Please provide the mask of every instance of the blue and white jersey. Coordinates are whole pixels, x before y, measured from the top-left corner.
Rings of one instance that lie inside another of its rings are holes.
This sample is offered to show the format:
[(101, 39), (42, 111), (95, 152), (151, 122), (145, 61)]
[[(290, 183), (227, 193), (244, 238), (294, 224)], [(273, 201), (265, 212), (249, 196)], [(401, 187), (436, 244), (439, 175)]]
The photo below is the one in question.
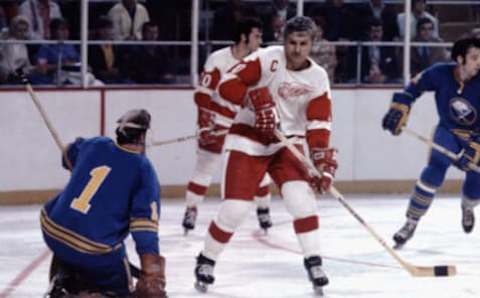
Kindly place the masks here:
[(121, 247), (124, 240), (130, 231), (136, 244), (137, 254), (154, 253), (159, 253), (158, 224), (160, 209), (160, 187), (156, 173), (152, 165), (145, 155), (129, 151), (118, 145), (109, 138), (103, 137), (96, 137), (89, 139), (78, 139), (68, 147), (67, 155), (73, 167), (71, 177), (64, 190), (44, 206), (41, 215), (41, 222), (44, 233), (77, 251), (89, 254), (104, 254), (109, 253)]
[(415, 77), (412, 81), (406, 88), (404, 92), (395, 94), (393, 101), (410, 105), (426, 91), (435, 91), (436, 106), (439, 117), (439, 125), (451, 130), (457, 130), (480, 131), (480, 125), (479, 117), (480, 107), (480, 74), (477, 75), (462, 86), (455, 78), (454, 71), (456, 63), (438, 63), (427, 69)]

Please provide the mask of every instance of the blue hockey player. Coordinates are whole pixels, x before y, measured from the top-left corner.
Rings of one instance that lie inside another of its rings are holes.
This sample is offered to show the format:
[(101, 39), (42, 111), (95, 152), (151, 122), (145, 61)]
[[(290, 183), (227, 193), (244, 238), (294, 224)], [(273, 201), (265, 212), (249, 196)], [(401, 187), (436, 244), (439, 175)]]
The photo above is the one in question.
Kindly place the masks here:
[[(155, 170), (150, 162), (144, 154), (146, 133), (150, 126), (150, 114), (144, 110), (131, 110), (119, 119), (116, 131), (116, 142), (106, 137), (96, 137), (88, 139), (79, 138), (67, 147), (63, 163), (65, 168), (71, 163), (71, 178), (63, 191), (45, 205), (41, 212), (41, 227), (46, 244), (54, 252), (50, 275), (52, 287), (48, 297), (67, 297), (94, 294), (111, 297), (165, 297), (165, 260), (159, 253), (158, 222), (160, 211), (160, 188)], [(141, 272), (135, 289), (133, 286), (131, 272), (124, 242), (129, 233), (132, 235), (141, 264)]]
[(466, 38), (455, 42), (451, 53), (451, 57), (454, 63), (439, 63), (425, 70), (412, 80), (403, 92), (395, 93), (389, 110), (383, 119), (383, 128), (389, 131), (394, 135), (399, 135), (407, 121), (408, 115), (414, 101), (426, 91), (434, 91), (439, 121), (433, 137), (434, 142), (457, 154), (459, 158), (454, 161), (438, 151), (433, 150), (428, 162), (414, 188), (406, 214), (407, 220), (403, 227), (392, 237), (399, 248), (412, 237), (420, 218), (426, 213), (433, 200), (436, 192), (443, 183), (447, 169), (453, 164), (465, 172), (465, 180), (463, 184), (461, 205), (462, 215), (462, 226), (465, 233), (471, 233), (475, 222), (473, 208), (480, 203), (480, 174), (470, 169), (472, 165), (478, 166), (480, 162), (480, 122), (479, 118), (480, 108), (480, 40), (473, 38)]

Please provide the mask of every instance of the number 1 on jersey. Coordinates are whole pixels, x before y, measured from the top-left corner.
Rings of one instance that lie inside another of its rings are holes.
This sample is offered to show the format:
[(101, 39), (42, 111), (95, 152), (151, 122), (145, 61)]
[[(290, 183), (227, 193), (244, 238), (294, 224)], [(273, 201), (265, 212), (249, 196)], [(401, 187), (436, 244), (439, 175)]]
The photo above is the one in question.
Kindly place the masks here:
[(78, 198), (74, 198), (70, 206), (72, 208), (86, 215), (91, 207), (90, 202), (93, 197), (111, 170), (111, 168), (107, 166), (101, 166), (93, 169), (90, 173), (91, 177), (85, 188), (83, 190)]

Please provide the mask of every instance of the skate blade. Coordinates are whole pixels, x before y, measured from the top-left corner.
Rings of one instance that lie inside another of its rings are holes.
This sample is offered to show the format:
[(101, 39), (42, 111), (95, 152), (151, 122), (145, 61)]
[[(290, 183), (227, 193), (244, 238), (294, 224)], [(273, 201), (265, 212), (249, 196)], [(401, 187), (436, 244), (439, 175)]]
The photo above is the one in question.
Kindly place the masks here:
[(324, 295), (323, 287), (319, 286), (313, 286), (313, 290), (314, 290), (315, 297), (324, 298), (326, 298), (325, 293)]
[(208, 289), (208, 285), (205, 283), (198, 281), (196, 281), (194, 285), (195, 289), (200, 292), (202, 293), (206, 293)]

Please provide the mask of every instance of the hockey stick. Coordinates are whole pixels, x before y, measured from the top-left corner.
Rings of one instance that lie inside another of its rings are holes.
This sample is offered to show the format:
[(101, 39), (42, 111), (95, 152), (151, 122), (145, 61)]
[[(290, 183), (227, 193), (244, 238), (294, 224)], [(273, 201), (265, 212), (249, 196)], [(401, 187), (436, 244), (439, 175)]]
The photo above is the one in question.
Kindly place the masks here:
[[(459, 158), (459, 156), (451, 151), (436, 143), (431, 140), (406, 127), (405, 126), (402, 130), (408, 134), (429, 145), (436, 150), (445, 155), (454, 161), (457, 161)], [(471, 164), (470, 166), (471, 170), (476, 171), (474, 172), (480, 173), (480, 169), (477, 165)]]
[[(452, 265), (443, 265), (427, 267), (428, 266), (418, 266), (411, 264), (404, 260), (391, 248), (382, 237), (375, 232), (365, 221), (346, 201), (341, 193), (332, 185), (329, 190), (329, 191), (360, 223), (387, 251), (398, 263), (414, 277), (452, 276), (456, 274), (456, 267)], [(304, 155), (279, 131), (275, 129), (275, 135), (290, 151), (309, 171), (313, 176), (321, 177), (322, 175), (313, 164), (310, 159)]]
[(25, 85), (26, 89), (34, 103), (36, 107), (40, 113), (42, 118), (54, 140), (58, 147), (61, 151), (64, 159), (66, 162), (67, 167), (71, 170), (73, 167), (70, 160), (68, 159), (66, 149), (62, 143), (56, 130), (51, 123), (47, 114), (36, 95), (28, 79), (20, 69), (17, 74), (21, 79), (22, 83)]
[[(191, 135), (162, 141), (154, 141), (150, 144), (148, 145), (149, 147), (156, 146), (160, 146), (175, 143), (187, 141), (189, 140), (198, 138), (199, 134), (194, 134), (196, 135)], [(224, 129), (226, 130), (222, 130), (212, 133), (212, 134), (216, 136), (226, 135), (228, 132), (228, 130)]]

